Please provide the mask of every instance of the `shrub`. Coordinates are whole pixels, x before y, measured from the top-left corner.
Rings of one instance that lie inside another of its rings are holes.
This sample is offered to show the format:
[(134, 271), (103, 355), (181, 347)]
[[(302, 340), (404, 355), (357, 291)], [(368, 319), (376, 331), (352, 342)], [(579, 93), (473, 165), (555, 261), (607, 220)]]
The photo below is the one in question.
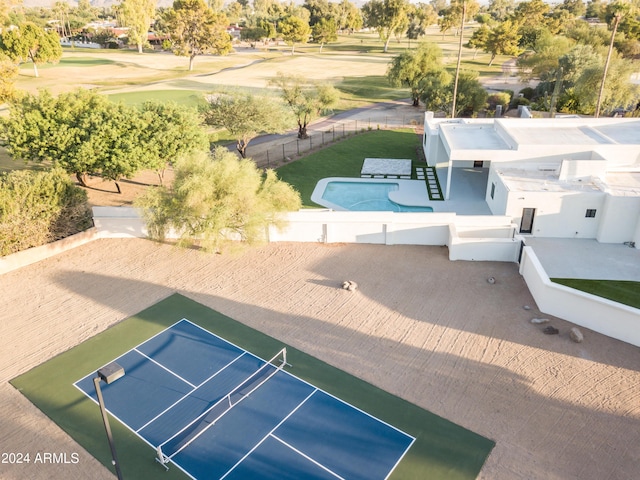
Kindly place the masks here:
[(531, 101), (534, 97), (535, 91), (533, 88), (529, 87), (524, 87), (526, 88), (521, 89), (519, 93), (521, 96)]
[(520, 105), (524, 105), (527, 106), (531, 103), (527, 98), (523, 97), (514, 97), (511, 102), (510, 107), (512, 108), (516, 108)]
[(86, 192), (74, 185), (67, 174), (61, 169), (55, 168), (46, 172), (36, 172), (25, 170), (14, 171), (0, 175), (0, 255), (6, 255), (32, 247), (42, 245), (87, 229), (92, 225), (91, 214), (87, 201)]
[(489, 110), (494, 111), (496, 110), (497, 105), (502, 105), (503, 111), (506, 111), (507, 107), (511, 101), (511, 97), (508, 93), (504, 92), (496, 93), (488, 96), (487, 101)]

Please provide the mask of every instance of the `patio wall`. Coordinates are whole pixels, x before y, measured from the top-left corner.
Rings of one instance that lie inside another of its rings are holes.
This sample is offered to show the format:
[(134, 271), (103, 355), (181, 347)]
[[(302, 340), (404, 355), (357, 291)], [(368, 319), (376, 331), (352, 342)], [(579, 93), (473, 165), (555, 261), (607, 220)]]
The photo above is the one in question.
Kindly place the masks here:
[[(458, 216), (454, 213), (425, 213), (359, 212), (320, 210), (303, 210), (287, 214), (288, 224), (282, 231), (270, 226), (267, 239), (272, 242), (364, 243), (394, 245), (448, 245), (451, 260), (471, 260), (516, 261), (520, 243), (513, 239), (514, 228), (509, 218), (497, 216)], [(102, 237), (146, 237), (146, 229), (137, 211), (127, 207), (94, 207), (94, 222)], [(465, 233), (461, 236), (457, 235), (458, 230)]]
[(567, 320), (575, 324), (640, 347), (640, 331), (637, 327), (640, 317), (640, 310), (558, 284), (552, 282), (549, 278), (531, 247), (524, 247), (520, 267), (520, 271), (537, 305), (541, 312)]

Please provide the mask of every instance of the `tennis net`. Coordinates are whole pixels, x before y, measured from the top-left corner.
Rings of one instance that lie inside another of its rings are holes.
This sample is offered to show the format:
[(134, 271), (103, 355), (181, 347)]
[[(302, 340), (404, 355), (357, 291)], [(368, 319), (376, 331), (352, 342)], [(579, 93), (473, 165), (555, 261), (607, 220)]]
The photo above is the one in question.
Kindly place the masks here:
[(286, 348), (285, 347), (250, 376), (246, 378), (228, 393), (195, 419), (162, 443), (156, 449), (157, 456), (156, 460), (165, 466), (176, 455), (194, 441), (208, 429), (212, 426), (233, 407), (242, 401), (287, 365)]

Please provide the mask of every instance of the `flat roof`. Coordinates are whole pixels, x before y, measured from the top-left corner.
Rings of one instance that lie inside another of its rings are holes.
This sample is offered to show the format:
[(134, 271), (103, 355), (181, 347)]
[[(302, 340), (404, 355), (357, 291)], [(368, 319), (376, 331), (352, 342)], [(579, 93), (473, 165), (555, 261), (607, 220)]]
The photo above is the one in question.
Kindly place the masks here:
[(586, 126), (562, 126), (557, 124), (545, 126), (541, 122), (540, 126), (535, 126), (528, 122), (527, 125), (520, 127), (510, 123), (506, 129), (516, 142), (520, 145), (603, 145), (615, 143), (610, 138), (600, 133), (593, 128)]
[(584, 178), (560, 181), (556, 173), (552, 172), (529, 169), (515, 168), (502, 168), (496, 168), (496, 171), (503, 180), (505, 184), (511, 191), (550, 192), (603, 192), (600, 182), (595, 181), (589, 178)]
[(607, 174), (604, 180), (609, 191), (612, 195), (621, 196), (635, 196), (640, 197), (640, 172), (615, 172)]
[(610, 138), (618, 144), (630, 145), (640, 145), (640, 119), (639, 121), (611, 124), (594, 126), (594, 129)]
[(440, 131), (446, 139), (448, 144), (452, 150), (509, 150), (509, 146), (500, 136), (496, 131), (492, 123), (474, 124), (462, 123), (456, 124), (451, 123), (447, 124), (440, 124)]
[(500, 118), (495, 120), (481, 119), (456, 119), (456, 121), (438, 122), (440, 132), (452, 150), (510, 150), (509, 144), (499, 134), (495, 124), (498, 123), (507, 135), (520, 147), (535, 145), (572, 145), (590, 148), (600, 145), (640, 145), (640, 120), (618, 119), (571, 118), (539, 119)]

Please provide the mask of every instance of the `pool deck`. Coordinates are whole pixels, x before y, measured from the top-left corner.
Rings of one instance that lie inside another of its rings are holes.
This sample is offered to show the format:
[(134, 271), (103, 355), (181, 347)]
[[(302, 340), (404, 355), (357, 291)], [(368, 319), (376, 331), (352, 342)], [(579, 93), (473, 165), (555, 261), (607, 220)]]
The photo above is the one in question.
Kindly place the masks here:
[[(454, 168), (452, 174), (453, 181), (449, 200), (442, 201), (438, 200), (430, 200), (426, 185), (425, 180), (411, 180), (387, 178), (330, 177), (319, 180), (310, 199), (317, 204), (335, 210), (344, 211), (344, 208), (321, 199), (327, 184), (331, 181), (375, 183), (394, 183), (399, 185), (398, 191), (391, 192), (389, 198), (396, 203), (407, 206), (427, 206), (432, 208), (434, 212), (454, 212), (460, 215), (493, 215), (485, 199), (485, 192), (488, 173), (488, 169)], [(439, 171), (440, 185), (446, 184), (446, 174)]]
[(347, 210), (322, 198), (328, 183), (333, 182), (370, 183), (398, 184), (399, 189), (389, 193), (389, 199), (394, 202), (403, 206), (432, 207), (434, 202), (430, 201), (425, 181), (421, 180), (391, 179), (379, 179), (344, 177), (330, 177), (319, 180), (311, 196), (311, 200), (319, 205), (335, 210), (342, 211)]

